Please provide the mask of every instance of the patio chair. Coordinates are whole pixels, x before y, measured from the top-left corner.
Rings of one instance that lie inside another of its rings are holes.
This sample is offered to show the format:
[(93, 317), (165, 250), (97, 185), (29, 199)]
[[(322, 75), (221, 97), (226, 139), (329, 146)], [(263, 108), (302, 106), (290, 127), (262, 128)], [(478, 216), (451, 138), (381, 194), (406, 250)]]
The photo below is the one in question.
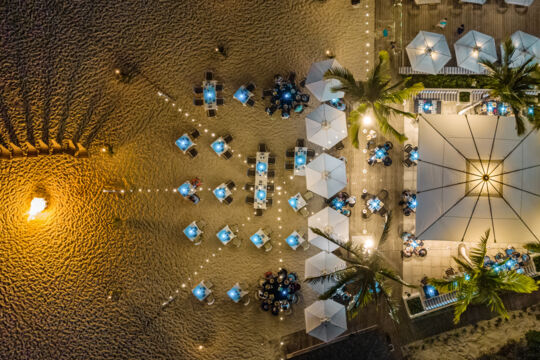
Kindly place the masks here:
[(268, 184), (267, 187), (267, 192), (274, 192), (275, 186), (274, 188), (274, 184)]
[(255, 105), (255, 101), (251, 98), (246, 101), (246, 105), (251, 106), (249, 107), (253, 107)]
[(304, 139), (298, 138), (300, 139), (297, 139), (296, 143), (296, 147), (305, 147), (305, 143)]
[(232, 142), (233, 138), (232, 135), (228, 134), (224, 136), (223, 139), (225, 143), (230, 144), (228, 143)]
[(269, 227), (265, 227), (261, 229), (263, 230), (263, 232), (269, 237), (271, 237), (272, 233), (273, 233), (271, 229)]
[(236, 186), (236, 185), (232, 180), (228, 180), (230, 181), (227, 181), (226, 186), (229, 190), (233, 190)]
[(315, 155), (315, 151), (311, 149), (308, 149), (307, 152), (307, 157), (314, 157)]
[(375, 142), (374, 140), (370, 140), (367, 142), (366, 149), (369, 150), (370, 150), (374, 148), (376, 143)]
[(210, 109), (206, 111), (207, 118), (208, 117), (215, 117), (217, 114), (216, 110), (212, 109)]
[(384, 217), (385, 216), (388, 214), (388, 209), (387, 211), (386, 207), (382, 207), (378, 212), (379, 215)]
[(387, 190), (383, 189), (384, 190), (380, 190), (378, 194), (377, 195), (377, 196), (380, 200), (384, 202), (388, 197), (389, 194)]
[(403, 165), (408, 168), (412, 166), (413, 166), (414, 162), (408, 158), (406, 158), (406, 159), (402, 161)]
[(313, 199), (314, 195), (314, 193), (310, 191), (307, 191), (302, 195), (303, 197), (306, 201), (306, 202), (312, 199)]
[(210, 81), (213, 80), (213, 72), (209, 71), (206, 71), (205, 74), (205, 79), (206, 81)]
[(266, 252), (267, 252), (271, 251), (273, 247), (270, 241), (266, 242), (263, 246), (263, 247), (265, 251)]
[(388, 141), (386, 143), (385, 141), (384, 147), (387, 151), (392, 149), (393, 147), (393, 146), (392, 142)]
[(254, 197), (248, 196), (246, 196), (245, 202), (248, 204), (253, 204), (254, 202)]
[(253, 92), (256, 86), (251, 82), (247, 84), (245, 88), (246, 88), (247, 91), (252, 92)]
[(217, 98), (216, 100), (216, 104), (219, 106), (224, 105), (224, 99), (222, 98)]
[(383, 165), (386, 167), (390, 166), (392, 163), (392, 159), (388, 156), (383, 159)]
[(306, 79), (307, 78), (303, 78), (299, 83), (299, 85), (302, 89), (303, 88), (305, 87)]
[(298, 212), (302, 215), (302, 216), (307, 217), (309, 216), (309, 212), (306, 207), (301, 208)]
[(303, 249), (305, 251), (309, 249), (310, 247), (310, 243), (307, 241), (305, 241), (300, 244), (300, 245)]
[(306, 103), (309, 102), (310, 98), (311, 97), (307, 94), (302, 94), (301, 96), (302, 102)]
[(239, 247), (241, 246), (242, 242), (242, 240), (238, 237), (236, 237), (232, 239), (231, 242), (234, 246)]
[(226, 150), (222, 155), (225, 159), (230, 159), (233, 155), (231, 151), (230, 150)]
[(193, 104), (196, 106), (202, 106), (204, 103), (203, 99), (194, 98), (193, 100)]
[(339, 142), (334, 146), (335, 150), (342, 150), (344, 149), (344, 145), (342, 141)]
[(227, 197), (222, 201), (227, 205), (230, 205), (231, 204), (233, 200), (232, 196), (229, 196)]
[(273, 170), (269, 170), (267, 173), (267, 177), (270, 178), (274, 178), (275, 174), (275, 171)]
[(412, 212), (413, 211), (409, 208), (407, 207), (403, 209), (403, 214), (406, 216), (410, 216)]
[(267, 148), (266, 144), (262, 143), (261, 142), (258, 146), (258, 151), (261, 152), (267, 152)]
[(247, 172), (247, 176), (250, 177), (255, 177), (255, 169), (248, 169)]
[(286, 157), (291, 158), (293, 158), (295, 155), (295, 150), (293, 149), (287, 149), (286, 152)]
[(262, 216), (263, 214), (263, 210), (261, 209), (256, 209), (255, 212), (255, 216), (258, 217)]
[(267, 106), (265, 110), (268, 115), (271, 116), (272, 116), (277, 109), (278, 108), (274, 105), (272, 105), (268, 107)]
[(290, 72), (288, 76), (288, 80), (290, 83), (294, 83), (296, 79), (296, 73), (294, 72)]
[(188, 155), (192, 158), (194, 158), (198, 155), (198, 151), (193, 147), (192, 147), (187, 151)]
[(203, 92), (203, 88), (200, 86), (194, 86), (193, 88), (193, 92), (196, 94), (202, 94)]
[(276, 163), (276, 159), (275, 156), (269, 156), (268, 160), (268, 164), (272, 164), (272, 165)]
[(403, 150), (404, 152), (409, 153), (413, 150), (413, 146), (410, 144), (406, 144)]
[(223, 84), (216, 84), (215, 89), (217, 92), (223, 91)]
[(273, 96), (273, 94), (274, 90), (272, 89), (265, 89), (267, 90), (263, 90), (262, 96), (263, 100), (265, 97), (269, 97)]
[(196, 129), (194, 129), (189, 133), (191, 134), (189, 134), (191, 138), (196, 139), (200, 136), (200, 132)]
[(286, 163), (285, 164), (285, 169), (288, 170), (293, 170), (294, 168), (294, 163), (288, 162)]
[(209, 294), (206, 299), (207, 303), (207, 305), (213, 305), (215, 302), (215, 296), (214, 298), (213, 294)]
[(267, 207), (271, 207), (273, 203), (273, 199), (270, 197), (269, 196), (266, 200), (266, 203)]
[(257, 160), (256, 161), (256, 157), (252, 156), (248, 156), (247, 159), (247, 163), (252, 165), (255, 164), (256, 164)]

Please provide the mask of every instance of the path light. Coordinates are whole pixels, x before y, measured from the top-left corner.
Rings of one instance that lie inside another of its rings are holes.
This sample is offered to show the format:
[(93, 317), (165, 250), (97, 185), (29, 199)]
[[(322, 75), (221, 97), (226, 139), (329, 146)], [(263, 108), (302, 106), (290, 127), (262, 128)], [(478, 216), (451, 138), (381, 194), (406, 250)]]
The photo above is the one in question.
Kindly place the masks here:
[(47, 204), (46, 199), (37, 197), (32, 199), (30, 207), (28, 214), (29, 215), (28, 220), (33, 220), (40, 213), (46, 208)]

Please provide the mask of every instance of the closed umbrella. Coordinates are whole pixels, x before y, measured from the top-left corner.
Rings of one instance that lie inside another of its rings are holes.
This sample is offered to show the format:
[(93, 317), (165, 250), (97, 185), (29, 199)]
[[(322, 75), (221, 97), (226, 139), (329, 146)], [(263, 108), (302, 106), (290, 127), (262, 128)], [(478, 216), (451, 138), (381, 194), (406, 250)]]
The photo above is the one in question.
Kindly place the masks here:
[[(510, 59), (512, 67), (516, 67), (520, 66), (527, 61), (532, 57), (535, 59), (530, 63), (540, 63), (540, 39), (537, 37), (521, 31), (517, 31), (511, 35), (511, 40), (513, 44), (516, 49), (511, 59)], [(504, 56), (504, 50), (501, 44), (501, 51)]]
[(306, 116), (306, 128), (308, 141), (321, 146), (326, 149), (328, 149), (332, 147), (347, 136), (347, 130), (346, 117), (344, 112), (326, 104), (322, 104)]
[[(307, 259), (305, 263), (305, 276), (306, 278), (319, 276), (329, 274), (346, 267), (346, 263), (335, 255), (324, 251), (322, 251), (317, 254)], [(311, 288), (319, 294), (323, 294), (336, 284), (335, 280), (330, 279), (314, 283), (307, 283)]]
[(454, 45), (458, 66), (467, 69), (476, 73), (482, 73), (484, 69), (482, 65), (478, 61), (482, 59), (493, 62), (497, 60), (497, 55), (495, 41), (491, 36), (473, 30), (470, 31), (457, 41)]
[(341, 190), (346, 187), (347, 183), (346, 170), (345, 163), (342, 161), (325, 153), (323, 153), (306, 165), (306, 177), (307, 189), (326, 198), (330, 198), (331, 197)]
[(329, 241), (325, 238), (314, 233), (310, 228), (315, 228), (320, 230), (327, 234), (334, 239), (343, 242), (347, 242), (349, 239), (349, 218), (343, 215), (337, 211), (329, 207), (326, 207), (308, 218), (308, 241), (322, 250), (329, 252), (331, 252), (338, 248), (339, 246)]
[(420, 31), (410, 44), (406, 48), (406, 49), (412, 69), (416, 71), (432, 74), (437, 74), (451, 58), (451, 54), (447, 43), (445, 37), (441, 34), (423, 31)]
[(324, 80), (324, 74), (330, 69), (336, 67), (341, 67), (337, 60), (333, 59), (321, 61), (312, 64), (306, 78), (306, 86), (311, 93), (321, 102), (344, 97), (344, 92), (341, 91), (337, 92), (332, 92), (331, 89), (341, 84), (340, 80), (332, 79)]
[(527, 7), (531, 5), (534, 1), (535, 0), (506, 0), (504, 1), (508, 4), (511, 4), (521, 6), (527, 6)]
[(347, 330), (347, 322), (345, 306), (332, 300), (320, 300), (305, 308), (306, 333), (323, 341), (326, 342), (335, 338)]

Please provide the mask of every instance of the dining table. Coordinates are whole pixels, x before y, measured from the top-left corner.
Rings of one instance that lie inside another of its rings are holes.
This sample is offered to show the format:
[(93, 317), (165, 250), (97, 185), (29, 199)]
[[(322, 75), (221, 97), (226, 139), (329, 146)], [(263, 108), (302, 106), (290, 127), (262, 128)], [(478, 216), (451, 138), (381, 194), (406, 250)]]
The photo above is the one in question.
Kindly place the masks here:
[(213, 150), (218, 156), (222, 156), (229, 148), (228, 144), (224, 141), (223, 137), (218, 137), (215, 141), (211, 143), (211, 147)]
[(256, 157), (255, 173), (254, 196), (254, 209), (266, 209), (267, 200), (268, 170), (268, 165), (269, 152), (257, 152)]
[(367, 198), (366, 204), (367, 208), (373, 213), (378, 211), (382, 209), (384, 205), (384, 203), (377, 197), (375, 196), (368, 199)]
[(305, 240), (297, 231), (293, 231), (286, 239), (286, 243), (294, 250), (296, 250), (298, 246), (300, 246)]
[(196, 221), (194, 221), (188, 225), (183, 231), (186, 236), (189, 240), (193, 242), (194, 241), (204, 232), (197, 226)]
[(307, 162), (307, 147), (295, 147), (294, 156), (294, 175), (297, 176), (305, 176), (305, 169)]
[(258, 248), (261, 248), (264, 244), (270, 240), (270, 237), (261, 229), (260, 229), (250, 237), (250, 239), (254, 245)]
[(330, 206), (334, 209), (339, 211), (340, 210), (347, 204), (346, 201), (341, 198), (336, 196), (337, 197), (332, 198), (330, 202)]
[(176, 140), (175, 143), (180, 150), (185, 154), (189, 149), (195, 145), (193, 141), (190, 136), (186, 133), (184, 133), (181, 137)]
[(203, 90), (203, 94), (204, 106), (205, 110), (216, 110), (217, 108), (217, 93), (216, 89), (217, 81), (215, 80), (205, 80), (202, 84)]
[(177, 189), (180, 194), (181, 195), (185, 198), (186, 198), (196, 193), (197, 189), (196, 188), (190, 181), (186, 181)]
[(232, 231), (228, 225), (227, 225), (219, 231), (216, 235), (223, 245), (226, 245), (236, 237), (236, 236), (233, 231)]
[(382, 162), (388, 155), (388, 151), (383, 147), (385, 146), (378, 146), (372, 150), (370, 160), (378, 162)]
[(223, 202), (225, 198), (226, 198), (232, 194), (228, 187), (227, 187), (225, 183), (223, 183), (219, 185), (213, 190), (213, 193), (217, 199), (221, 202)]
[(418, 147), (414, 147), (409, 153), (408, 157), (412, 162), (417, 163), (418, 163), (419, 155), (418, 151)]
[(290, 198), (289, 198), (288, 202), (295, 212), (297, 212), (301, 209), (307, 205), (307, 204), (306, 200), (302, 197), (301, 193), (298, 193)]
[(194, 288), (192, 290), (193, 295), (200, 301), (204, 301), (212, 292), (204, 283), (204, 281), (202, 281)]
[(234, 98), (240, 102), (245, 106), (247, 102), (254, 94), (248, 90), (247, 89), (243, 84), (235, 93), (233, 96)]

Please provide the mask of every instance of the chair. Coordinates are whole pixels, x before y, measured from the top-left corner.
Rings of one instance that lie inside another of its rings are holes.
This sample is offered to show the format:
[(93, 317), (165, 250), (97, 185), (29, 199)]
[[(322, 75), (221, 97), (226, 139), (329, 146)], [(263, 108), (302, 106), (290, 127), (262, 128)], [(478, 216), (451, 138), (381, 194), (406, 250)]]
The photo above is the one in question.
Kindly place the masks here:
[(222, 98), (217, 98), (216, 101), (216, 105), (220, 106), (223, 105), (224, 105), (224, 99)]
[(296, 73), (294, 72), (290, 72), (288, 76), (288, 80), (290, 83), (294, 83), (296, 79)]
[(266, 242), (263, 246), (263, 247), (265, 250), (265, 252), (267, 252), (271, 251), (273, 247), (270, 241)]
[(388, 141), (386, 143), (385, 141), (384, 147), (386, 150), (390, 150), (394, 147), (393, 146), (392, 142)]
[(267, 197), (266, 202), (267, 207), (271, 207), (273, 203), (273, 199), (271, 197)]
[(294, 168), (294, 163), (293, 163), (287, 162), (289, 163), (285, 163), (285, 169), (288, 170), (293, 170)]
[(233, 190), (236, 186), (234, 182), (231, 180), (229, 180), (226, 184), (226, 186), (229, 190)]
[(274, 105), (272, 105), (268, 107), (267, 106), (265, 110), (268, 115), (270, 116), (274, 115), (273, 114), (277, 109), (278, 108)]
[(230, 159), (233, 155), (231, 151), (230, 150), (226, 150), (223, 154), (222, 152), (222, 156), (226, 159)]
[(412, 166), (413, 166), (414, 162), (411, 159), (407, 158), (406, 159), (402, 161), (403, 165), (408, 168)]
[(276, 159), (275, 156), (269, 156), (268, 160), (268, 164), (274, 164), (276, 163)]
[(265, 227), (261, 229), (263, 230), (262, 231), (269, 237), (271, 237), (272, 233), (273, 233), (271, 229), (269, 227)]
[(247, 172), (247, 176), (250, 177), (255, 177), (255, 169), (248, 169)]
[(427, 250), (424, 248), (423, 248), (418, 251), (418, 255), (421, 257), (425, 257), (427, 254)]
[(300, 245), (303, 249), (304, 251), (309, 249), (310, 247), (310, 243), (307, 241), (303, 241)]
[(203, 88), (199, 86), (194, 86), (193, 88), (193, 92), (196, 94), (202, 94), (203, 92)]
[(248, 183), (246, 183), (243, 188), (244, 190), (249, 191), (253, 191), (254, 189), (254, 184)]
[(267, 152), (267, 148), (266, 144), (262, 143), (260, 143), (258, 147), (258, 151), (261, 152)]
[(224, 199), (223, 198), (223, 202), (227, 205), (230, 205), (231, 204), (233, 200), (232, 196), (229, 196)]
[(223, 91), (223, 84), (216, 84), (215, 89), (217, 92)]
[(375, 146), (375, 142), (374, 140), (370, 140), (368, 141), (366, 146), (367, 150), (370, 150), (374, 148)]
[(203, 99), (194, 98), (193, 100), (193, 104), (196, 106), (202, 106), (204, 103)]
[(315, 151), (311, 149), (308, 149), (307, 152), (307, 157), (314, 157), (315, 155)]
[(196, 129), (194, 129), (189, 133), (191, 134), (189, 134), (191, 138), (196, 139), (200, 136), (200, 132)]
[(245, 87), (247, 91), (252, 92), (253, 92), (256, 86), (252, 83), (251, 82), (247, 84), (246, 87)]
[(314, 195), (314, 193), (310, 191), (307, 191), (302, 195), (303, 197), (306, 201), (306, 202), (312, 199), (313, 199)]
[(302, 215), (302, 216), (307, 217), (309, 216), (309, 212), (306, 207), (301, 208), (298, 212)]
[(301, 138), (297, 139), (296, 143), (296, 147), (305, 147), (305, 144), (304, 139), (299, 139)]
[(215, 302), (215, 296), (214, 298), (213, 294), (209, 294), (206, 299), (207, 303), (207, 305), (213, 305)]
[(410, 144), (406, 144), (403, 150), (404, 152), (409, 153), (413, 150), (413, 146)]
[(209, 71), (206, 71), (205, 74), (205, 79), (206, 81), (210, 81), (213, 80), (213, 72)]
[(389, 194), (388, 191), (383, 189), (384, 190), (380, 190), (378, 194), (377, 195), (377, 196), (380, 200), (384, 202), (388, 197)]
[(383, 165), (387, 167), (391, 165), (392, 164), (392, 160), (391, 158), (387, 156), (387, 158), (386, 156), (383, 160)]
[(234, 237), (231, 241), (232, 244), (237, 247), (240, 247), (242, 243), (242, 241), (238, 236)]
[(362, 211), (362, 218), (366, 220), (369, 219), (372, 213), (366, 208), (365, 207)]
[(286, 152), (286, 157), (291, 158), (293, 158), (295, 155), (295, 150), (293, 149), (287, 149)]
[(229, 143), (233, 140), (233, 139), (232, 135), (228, 134), (223, 137), (224, 142), (228, 144)]
[(254, 198), (250, 196), (246, 196), (245, 202), (248, 204), (253, 204), (254, 202)]
[(208, 117), (215, 117), (217, 114), (216, 110), (212, 109), (210, 109), (206, 111), (207, 118)]
[(311, 97), (307, 94), (302, 94), (301, 96), (302, 102), (307, 103), (309, 102), (310, 98)]
[(255, 216), (259, 217), (263, 215), (263, 210), (261, 209), (256, 209), (255, 212)]
[(411, 209), (407, 207), (408, 208), (404, 208), (403, 210), (403, 214), (406, 216), (410, 216), (412, 212), (412, 210)]
[(187, 151), (188, 155), (192, 158), (194, 158), (198, 155), (198, 151), (193, 147), (192, 147)]
[(388, 214), (388, 209), (387, 211), (386, 207), (382, 207), (378, 212), (379, 215), (384, 217), (385, 216)]
[(269, 170), (267, 173), (267, 177), (270, 178), (274, 178), (275, 174), (275, 171), (273, 170)]
[(341, 141), (337, 143), (334, 148), (337, 150), (342, 150), (344, 149), (344, 145), (342, 141)]
[(275, 184), (268, 184), (267, 187), (267, 191), (269, 192), (273, 192), (275, 188), (274, 185)]
[(249, 107), (253, 107), (255, 105), (255, 101), (251, 98), (250, 98), (246, 101), (246, 105), (251, 106)]
[(263, 90), (262, 96), (263, 100), (265, 97), (269, 97), (273, 96), (273, 89), (266, 89), (268, 90)]

